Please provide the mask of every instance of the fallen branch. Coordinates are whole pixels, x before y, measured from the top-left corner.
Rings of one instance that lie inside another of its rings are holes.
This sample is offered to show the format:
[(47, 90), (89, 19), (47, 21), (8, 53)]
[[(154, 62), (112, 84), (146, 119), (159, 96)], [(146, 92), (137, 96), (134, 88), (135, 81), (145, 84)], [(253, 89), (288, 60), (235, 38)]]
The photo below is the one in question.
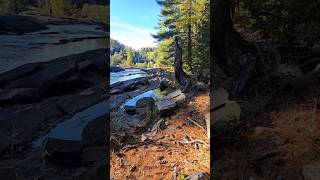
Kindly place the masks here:
[(190, 141), (185, 138), (188, 137), (187, 135), (186, 137), (184, 137), (182, 142), (181, 143), (185, 144), (189, 144), (200, 143), (208, 147), (209, 147), (211, 146), (207, 143), (199, 139), (193, 139), (189, 137), (190, 139)]
[(193, 123), (197, 126), (201, 128), (205, 133), (207, 136), (207, 130), (199, 124), (191, 119), (189, 118), (186, 119)]

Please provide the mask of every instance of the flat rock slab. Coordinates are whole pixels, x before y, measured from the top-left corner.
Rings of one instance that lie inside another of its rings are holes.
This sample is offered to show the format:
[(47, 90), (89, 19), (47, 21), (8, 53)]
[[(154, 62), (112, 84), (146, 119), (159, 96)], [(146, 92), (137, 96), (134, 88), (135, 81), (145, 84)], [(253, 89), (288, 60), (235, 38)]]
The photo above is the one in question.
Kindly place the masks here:
[(105, 115), (105, 117), (100, 118), (90, 121), (85, 127), (82, 132), (82, 140), (85, 146), (100, 145), (104, 145), (108, 142), (106, 142), (107, 138), (107, 123), (108, 123), (107, 119), (108, 115)]
[(21, 77), (32, 74), (38, 70), (39, 70), (39, 67), (44, 63), (38, 62), (40, 63), (31, 63), (25, 64), (23, 65), (6, 72), (0, 74), (0, 87), (9, 83)]
[(56, 163), (67, 164), (80, 164), (82, 155), (83, 145), (81, 141), (71, 140), (64, 140), (60, 139), (52, 138), (49, 137), (44, 140), (43, 145), (43, 150), (42, 154), (44, 155), (45, 160), (49, 159)]
[(219, 107), (222, 106), (228, 102), (229, 96), (228, 92), (224, 89), (223, 88), (219, 88), (219, 89), (212, 91), (211, 95), (213, 99), (212, 98), (212, 102), (211, 109), (214, 109)]
[(6, 86), (5, 87), (6, 89), (13, 88), (38, 88), (40, 91), (40, 93), (45, 93), (48, 91), (56, 91), (59, 89), (54, 89), (61, 85), (60, 89), (61, 88), (66, 88), (63, 86), (68, 86), (69, 81), (68, 78), (76, 73), (77, 69), (76, 64), (75, 62), (69, 62), (57, 61), (59, 62), (50, 63), (46, 65), (39, 71), (29, 76), (26, 76), (18, 79), (10, 83)]
[(182, 93), (182, 92), (180, 89), (175, 91), (171, 93), (170, 93), (165, 97), (164, 98), (164, 99), (168, 99), (178, 104), (183, 103), (185, 101), (186, 97), (184, 93)]
[(15, 104), (28, 104), (40, 101), (41, 98), (39, 93), (39, 89), (35, 88), (14, 88), (12, 89), (6, 89), (0, 92), (0, 105), (5, 106), (9, 106)]
[(106, 99), (105, 94), (103, 90), (99, 88), (88, 88), (76, 94), (72, 94), (54, 97), (55, 98), (50, 98), (49, 101), (51, 102), (68, 114), (74, 114), (88, 107)]
[(217, 123), (222, 122), (226, 122), (234, 120), (239, 120), (240, 118), (241, 113), (241, 109), (239, 105), (234, 101), (228, 101), (225, 105), (225, 106), (216, 110), (212, 112), (211, 126), (215, 126)]
[(159, 111), (161, 111), (174, 108), (178, 105), (173, 101), (169, 99), (163, 99), (161, 100), (160, 100), (156, 102), (156, 106)]

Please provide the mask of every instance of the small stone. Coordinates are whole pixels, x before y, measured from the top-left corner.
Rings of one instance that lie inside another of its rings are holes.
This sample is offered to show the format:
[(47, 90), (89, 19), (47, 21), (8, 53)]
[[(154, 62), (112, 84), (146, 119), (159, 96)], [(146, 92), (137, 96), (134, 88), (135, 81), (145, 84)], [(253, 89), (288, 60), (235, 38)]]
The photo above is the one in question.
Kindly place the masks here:
[(149, 138), (145, 135), (141, 135), (141, 141), (143, 142), (147, 140)]
[(199, 173), (192, 174), (186, 177), (185, 179), (188, 180), (209, 180), (209, 176), (210, 177), (208, 173), (204, 172), (206, 173), (202, 172), (197, 172)]
[(165, 164), (169, 162), (163, 159), (162, 158), (159, 162), (161, 164)]
[(131, 172), (133, 172), (137, 170), (137, 166), (136, 165), (132, 165), (130, 169)]
[(158, 160), (160, 160), (164, 159), (164, 156), (160, 155), (158, 158)]

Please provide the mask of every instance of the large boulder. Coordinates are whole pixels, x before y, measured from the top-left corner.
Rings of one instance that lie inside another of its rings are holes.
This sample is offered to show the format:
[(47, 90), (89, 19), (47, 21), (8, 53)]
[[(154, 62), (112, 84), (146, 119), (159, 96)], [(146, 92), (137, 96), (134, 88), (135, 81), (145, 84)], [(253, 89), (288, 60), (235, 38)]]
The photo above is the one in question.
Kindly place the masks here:
[(231, 135), (234, 135), (233, 130), (237, 128), (240, 123), (241, 108), (240, 107), (237, 102), (233, 101), (230, 101), (228, 98), (229, 96), (226, 90), (222, 89), (219, 89), (212, 92), (213, 104), (211, 107), (211, 112), (212, 112), (210, 120), (210, 127), (212, 130), (212, 137), (213, 137), (219, 140), (222, 139), (227, 138)]
[(4, 16), (0, 16), (0, 34), (4, 34), (11, 33), (20, 34), (29, 33), (37, 31), (44, 30), (48, 29), (43, 23), (33, 18), (25, 16), (15, 15), (8, 15)]
[(163, 99), (156, 102), (156, 108), (158, 111), (161, 117), (169, 116), (169, 115), (173, 114), (177, 105), (175, 102), (169, 99)]
[(47, 161), (49, 160), (58, 164), (59, 164), (80, 165), (82, 156), (83, 146), (82, 142), (81, 141), (71, 140), (65, 140), (53, 138), (48, 137), (44, 140), (42, 148), (42, 155), (43, 161)]
[(101, 145), (105, 145), (106, 144), (107, 136), (107, 119), (108, 115), (107, 115), (104, 117), (100, 118), (90, 121), (83, 130), (82, 135), (82, 140), (85, 146)]

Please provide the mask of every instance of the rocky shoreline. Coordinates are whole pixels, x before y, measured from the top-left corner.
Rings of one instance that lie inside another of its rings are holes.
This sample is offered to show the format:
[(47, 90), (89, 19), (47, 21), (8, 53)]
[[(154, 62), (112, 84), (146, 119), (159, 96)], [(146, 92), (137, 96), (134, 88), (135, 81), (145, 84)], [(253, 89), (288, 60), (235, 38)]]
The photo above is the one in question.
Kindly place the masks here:
[[(34, 148), (32, 144), (37, 138), (67, 118), (97, 103), (107, 99), (106, 89), (107, 75), (107, 61), (108, 55), (106, 49), (98, 49), (78, 54), (72, 55), (52, 60), (48, 62), (30, 63), (0, 74), (0, 121), (1, 125), (0, 132), (1, 150), (0, 165), (0, 171), (4, 171), (7, 167), (11, 167), (3, 178), (10, 179), (11, 175), (16, 175), (19, 177), (43, 177), (51, 170), (54, 174), (52, 178), (65, 179), (71, 175), (82, 177), (103, 177), (105, 173), (104, 169), (106, 158), (97, 158), (95, 154), (99, 152), (103, 155), (107, 152), (105, 135), (107, 128), (107, 115), (91, 121), (87, 125), (83, 130), (82, 135), (82, 140), (78, 142), (53, 139), (47, 139), (42, 148)], [(76, 167), (62, 170), (58, 164), (67, 165), (73, 164), (76, 161)], [(72, 147), (77, 150), (72, 152)], [(64, 162), (67, 158), (68, 162)]]

